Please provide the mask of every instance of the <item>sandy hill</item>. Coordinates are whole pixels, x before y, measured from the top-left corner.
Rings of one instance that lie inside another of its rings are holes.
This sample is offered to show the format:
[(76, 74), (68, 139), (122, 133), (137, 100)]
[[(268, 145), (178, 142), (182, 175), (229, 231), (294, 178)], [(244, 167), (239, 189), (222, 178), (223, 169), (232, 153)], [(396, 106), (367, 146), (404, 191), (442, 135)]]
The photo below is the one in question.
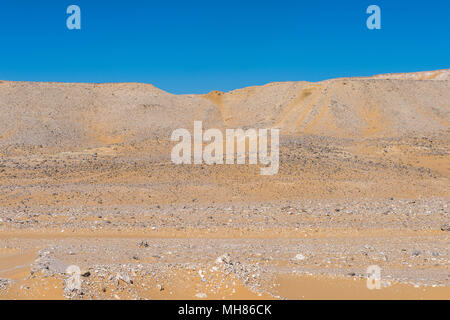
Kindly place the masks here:
[(225, 124), (232, 127), (249, 126), (272, 126), (280, 128), (285, 134), (308, 134), (354, 138), (361, 137), (379, 137), (415, 134), (427, 134), (431, 132), (439, 132), (448, 129), (450, 113), (450, 84), (449, 80), (435, 81), (427, 81), (379, 79), (337, 79), (314, 83), (301, 82), (283, 83), (273, 83), (265, 86), (247, 88), (227, 93), (213, 92), (205, 96), (220, 108)]
[(29, 145), (94, 146), (141, 141), (154, 137), (167, 138), (175, 128), (192, 128), (193, 120), (202, 120), (205, 127), (278, 127), (284, 134), (297, 135), (307, 134), (348, 138), (384, 137), (448, 132), (450, 120), (450, 91), (449, 70), (436, 71), (407, 74), (380, 75), (369, 78), (350, 78), (329, 80), (316, 83), (302, 82), (273, 83), (262, 86), (245, 88), (226, 93), (215, 91), (205, 95), (173, 95), (147, 84), (79, 84), (0, 81), (0, 145), (21, 144)]
[(141, 84), (76, 84), (56, 83), (0, 82), (0, 144), (20, 143), (18, 144), (75, 146), (82, 145), (91, 146), (143, 140), (157, 136), (164, 136), (176, 128), (192, 126), (193, 119), (203, 120), (205, 124), (215, 125), (220, 122), (220, 116), (216, 106), (199, 96), (176, 96), (158, 89), (151, 85)]
[(377, 79), (392, 79), (415, 80), (450, 80), (450, 69), (445, 69), (441, 70), (431, 71), (418, 72), (404, 73), (389, 74), (385, 74), (377, 75), (370, 78)]
[[(448, 299), (450, 290), (449, 265), (450, 144), (449, 133), (450, 82), (446, 70), (435, 72), (326, 80), (318, 83), (300, 82), (273, 83), (224, 93), (215, 91), (205, 95), (173, 95), (145, 84), (73, 84), (0, 81), (0, 299), (262, 299)], [(194, 120), (204, 120), (204, 127), (279, 127), (285, 135), (281, 138), (279, 172), (273, 176), (260, 175), (262, 164), (232, 165), (175, 165), (170, 158), (173, 144), (166, 141), (175, 128), (192, 128)], [(367, 266), (376, 264), (382, 268), (383, 290), (367, 290)], [(78, 266), (83, 277), (81, 289), (70, 288), (69, 266)]]

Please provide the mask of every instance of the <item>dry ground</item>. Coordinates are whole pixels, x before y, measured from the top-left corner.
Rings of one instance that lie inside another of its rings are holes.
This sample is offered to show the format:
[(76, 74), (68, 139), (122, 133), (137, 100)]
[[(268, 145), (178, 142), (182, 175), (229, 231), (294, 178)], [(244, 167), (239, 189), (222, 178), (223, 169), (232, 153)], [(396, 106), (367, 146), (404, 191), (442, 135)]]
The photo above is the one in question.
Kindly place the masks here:
[[(0, 159), (0, 299), (174, 299), (178, 298), (209, 299), (290, 299), (315, 298), (409, 299), (450, 298), (449, 244), (450, 221), (449, 216), (449, 83), (439, 74), (425, 75), (438, 80), (383, 79), (340, 79), (316, 84), (300, 83), (276, 84), (202, 96), (172, 96), (153, 87), (138, 84), (106, 85), (0, 83), (2, 113)], [(209, 127), (274, 126), (282, 128), (279, 174), (272, 176), (259, 176), (259, 165), (175, 165), (169, 160), (172, 143), (167, 140), (173, 127), (191, 127), (193, 120), (204, 120)], [(382, 269), (382, 289), (369, 291), (366, 286), (366, 267), (377, 264)], [(68, 290), (66, 269), (70, 264), (81, 267), (82, 290)], [(119, 109), (105, 112), (111, 101)]]

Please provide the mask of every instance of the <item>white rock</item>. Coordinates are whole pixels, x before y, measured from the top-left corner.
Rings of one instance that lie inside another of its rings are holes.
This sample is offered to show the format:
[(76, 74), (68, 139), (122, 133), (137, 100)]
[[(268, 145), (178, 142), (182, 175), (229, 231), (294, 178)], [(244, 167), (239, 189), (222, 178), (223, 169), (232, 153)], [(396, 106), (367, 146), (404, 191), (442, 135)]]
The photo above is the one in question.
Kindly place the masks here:
[(304, 260), (307, 258), (305, 256), (301, 254), (297, 254), (294, 258), (294, 260), (299, 260), (297, 261)]
[(220, 264), (225, 263), (229, 263), (230, 259), (230, 258), (228, 254), (224, 254), (220, 256), (215, 260), (215, 263)]

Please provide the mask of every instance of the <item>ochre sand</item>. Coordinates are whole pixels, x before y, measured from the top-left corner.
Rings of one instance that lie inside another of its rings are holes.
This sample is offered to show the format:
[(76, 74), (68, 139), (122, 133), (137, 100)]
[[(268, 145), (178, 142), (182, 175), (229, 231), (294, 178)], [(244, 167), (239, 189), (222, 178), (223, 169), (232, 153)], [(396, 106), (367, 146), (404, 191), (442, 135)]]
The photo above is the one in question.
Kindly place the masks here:
[[(322, 276), (281, 275), (276, 278), (276, 287), (270, 295), (266, 293), (256, 293), (250, 290), (237, 279), (228, 275), (218, 274), (216, 279), (211, 279), (214, 286), (221, 284), (215, 291), (213, 295), (209, 295), (208, 299), (274, 299), (278, 298), (295, 299), (423, 299), (448, 299), (448, 287), (432, 287), (428, 286), (418, 287), (397, 283), (379, 290), (367, 288), (366, 280), (356, 279), (347, 279), (338, 277)], [(1, 275), (17, 281), (6, 291), (1, 293), (0, 299), (63, 299), (64, 280), (48, 277), (33, 279), (28, 278), (30, 270), (29, 265), (34, 261), (35, 253), (28, 253), (21, 255), (6, 255), (0, 258)], [(161, 292), (153, 279), (149, 278), (144, 282), (140, 283), (139, 294), (143, 297), (157, 299), (200, 299), (195, 295), (199, 287), (205, 287), (201, 280), (181, 270), (174, 273), (169, 285)], [(126, 293), (114, 298), (129, 299), (134, 298)], [(224, 283), (231, 284), (225, 288)], [(108, 298), (106, 294), (101, 298)]]
[[(432, 72), (329, 80), (318, 83), (288, 82), (203, 95), (172, 95), (150, 85), (138, 84), (79, 84), (0, 82), (0, 299), (450, 299), (449, 266), (449, 127), (450, 87), (447, 70)], [(202, 120), (204, 128), (281, 128), (280, 171), (275, 176), (260, 176), (260, 165), (174, 165), (170, 159), (170, 133), (177, 128), (192, 130), (193, 120)], [(366, 268), (371, 265), (381, 266), (383, 287), (379, 290), (369, 290), (366, 285)], [(80, 290), (68, 290), (65, 270), (70, 265), (78, 265), (82, 272)]]

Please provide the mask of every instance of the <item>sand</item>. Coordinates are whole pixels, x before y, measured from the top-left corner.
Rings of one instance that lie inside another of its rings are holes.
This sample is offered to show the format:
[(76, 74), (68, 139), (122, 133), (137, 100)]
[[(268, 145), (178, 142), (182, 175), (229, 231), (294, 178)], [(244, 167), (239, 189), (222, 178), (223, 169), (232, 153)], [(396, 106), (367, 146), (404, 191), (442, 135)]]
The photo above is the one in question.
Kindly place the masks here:
[[(450, 299), (449, 258), (449, 121), (450, 94), (449, 69), (429, 72), (335, 79), (316, 83), (300, 82), (275, 83), (225, 92), (216, 91), (203, 95), (173, 95), (148, 84), (79, 84), (0, 81), (0, 299), (384, 299)], [(280, 172), (272, 176), (260, 176), (259, 165), (174, 165), (170, 159), (170, 133), (177, 128), (192, 129), (194, 120), (202, 120), (204, 128), (280, 128)], [(383, 287), (379, 290), (369, 290), (366, 285), (366, 268), (371, 265), (381, 266)], [(76, 264), (83, 272), (81, 290), (68, 290), (65, 269)]]

